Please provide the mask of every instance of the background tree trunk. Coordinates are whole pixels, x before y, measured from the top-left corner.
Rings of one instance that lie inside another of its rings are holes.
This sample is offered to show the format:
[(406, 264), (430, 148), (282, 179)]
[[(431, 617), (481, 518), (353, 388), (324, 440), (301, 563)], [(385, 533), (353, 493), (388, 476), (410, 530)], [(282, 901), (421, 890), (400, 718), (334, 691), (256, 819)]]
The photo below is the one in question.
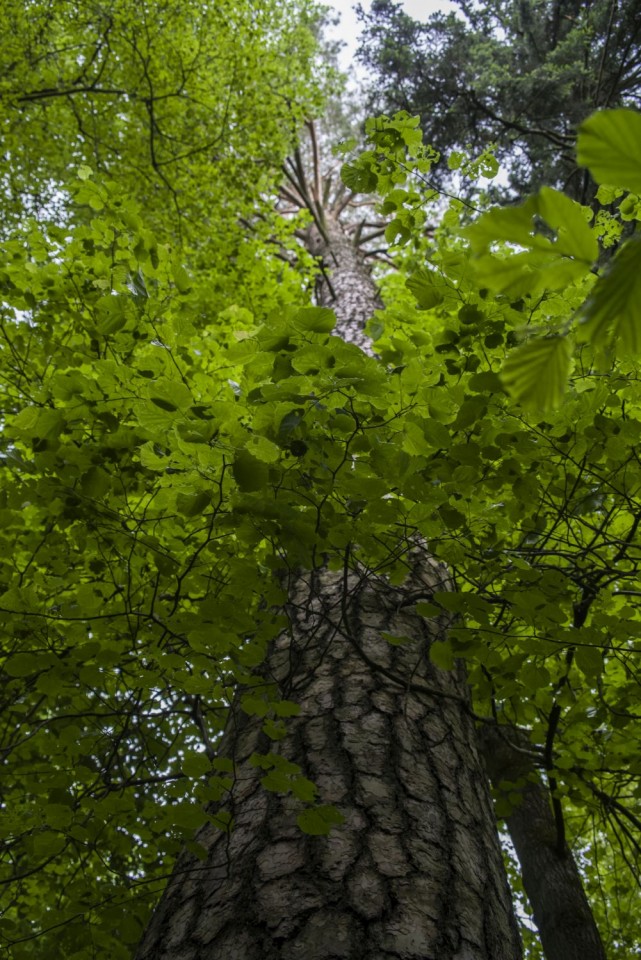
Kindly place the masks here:
[[(288, 721), (287, 734), (277, 750), (318, 785), (320, 803), (337, 805), (346, 820), (327, 837), (303, 835), (295, 819), (302, 805), (289, 795), (270, 793), (260, 786), (260, 772), (248, 761), (253, 753), (271, 750), (260, 719), (233, 711), (219, 753), (234, 759), (235, 779), (228, 806), (234, 816), (234, 829), (228, 836), (208, 824), (196, 838), (208, 853), (202, 861), (186, 851), (181, 857), (138, 950), (137, 960), (365, 960), (412, 958), (439, 960), (519, 960), (521, 947), (506, 878), (485, 771), (479, 756), (463, 664), (446, 673), (429, 663), (429, 645), (447, 625), (425, 620), (409, 610), (417, 598), (445, 588), (446, 573), (416, 543), (408, 549), (408, 576), (402, 587), (394, 587), (384, 575), (372, 576), (346, 564), (344, 573), (321, 571), (292, 575), (288, 591), (291, 628), (274, 642), (263, 669), (283, 695), (301, 704), (301, 715)], [(337, 310), (337, 333), (367, 347), (362, 326), (381, 302), (360, 253), (333, 219), (314, 243), (326, 269), (317, 299)], [(381, 636), (381, 630), (412, 640), (396, 647)]]
[(524, 888), (533, 910), (546, 960), (606, 960), (604, 948), (583, 888), (582, 880), (573, 855), (564, 839), (559, 843), (558, 830), (551, 804), (550, 792), (541, 781), (531, 753), (531, 745), (527, 736), (517, 728), (486, 726), (480, 733), (481, 748), (489, 774), (496, 788), (502, 783), (528, 780), (519, 788), (510, 787), (510, 792), (518, 792), (520, 801), (505, 821), (520, 863)]

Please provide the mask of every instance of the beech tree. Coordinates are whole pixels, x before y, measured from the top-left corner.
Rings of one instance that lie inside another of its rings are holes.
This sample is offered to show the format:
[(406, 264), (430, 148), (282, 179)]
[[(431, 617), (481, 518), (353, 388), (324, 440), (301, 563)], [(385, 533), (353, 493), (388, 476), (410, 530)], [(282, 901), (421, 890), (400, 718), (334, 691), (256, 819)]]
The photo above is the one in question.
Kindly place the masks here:
[[(2, 786), (3, 886), (8, 892), (1, 932), (11, 956), (132, 957), (169, 956), (520, 956), (494, 817), (507, 818), (549, 959), (564, 942), (557, 903), (539, 899), (542, 863), (555, 865), (564, 919), (597, 920), (609, 957), (628, 956), (639, 935), (632, 899), (638, 852), (637, 678), (638, 632), (638, 244), (627, 239), (600, 276), (599, 243), (616, 247), (623, 219), (638, 215), (640, 120), (628, 110), (599, 114), (582, 129), (578, 152), (609, 207), (596, 216), (552, 189), (543, 190), (517, 208), (474, 211), (455, 200), (432, 232), (436, 151), (424, 148), (416, 119), (401, 115), (369, 122), (367, 151), (348, 156), (334, 203), (329, 184), (277, 172), (322, 93), (305, 69), (312, 46), (305, 7), (220, 10), (134, 8), (123, 3), (81, 20), (75, 48), (68, 16), (47, 55), (36, 44), (15, 55), (2, 106), (17, 162), (4, 168), (14, 185), (3, 226), (2, 326), (3, 412), (3, 743), (9, 777)], [(188, 61), (183, 45), (197, 32), (200, 51), (212, 51), (225, 61), (221, 29), (232, 29), (228, 63), (261, 63), (260, 87), (211, 72), (211, 54)], [(207, 82), (216, 146), (183, 108)], [(388, 266), (377, 291), (364, 260), (383, 228)], [(372, 229), (344, 215), (359, 194), (379, 203)], [(479, 749), (498, 759), (492, 739), (511, 755), (488, 769), (496, 787), (493, 812)], [(252, 91), (269, 98), (269, 123), (257, 126)], [(283, 220), (273, 210), (278, 188), (300, 212)], [(182, 81), (150, 96), (148, 76)], [(522, 924), (528, 956), (540, 956), (538, 938)], [(77, 64), (99, 75), (77, 91)], [(174, 104), (158, 134), (155, 110), (166, 101)], [(112, 67), (123, 74), (115, 95), (104, 81)], [(157, 136), (173, 154), (158, 171)], [(229, 104), (223, 119), (211, 107), (224, 89)], [(38, 85), (20, 58), (48, 71)], [(601, 957), (598, 935), (581, 955)], [(583, 879), (588, 901), (569, 897)], [(56, 135), (50, 157), (43, 146), (48, 129)], [(119, 97), (107, 116), (96, 105)], [(514, 900), (521, 887), (510, 865)]]

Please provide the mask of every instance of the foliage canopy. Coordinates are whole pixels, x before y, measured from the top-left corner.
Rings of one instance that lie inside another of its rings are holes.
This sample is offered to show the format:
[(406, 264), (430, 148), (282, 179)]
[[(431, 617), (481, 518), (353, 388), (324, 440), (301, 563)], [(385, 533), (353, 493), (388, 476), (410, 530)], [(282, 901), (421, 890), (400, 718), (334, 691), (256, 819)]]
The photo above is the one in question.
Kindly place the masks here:
[[(368, 12), (359, 9), (364, 28), (358, 57), (373, 75), (369, 95), (370, 111), (419, 113), (427, 143), (480, 153), (493, 142), (508, 178), (511, 196), (521, 197), (546, 185), (561, 188), (574, 198), (588, 203), (594, 191), (585, 170), (577, 166), (574, 150), (577, 126), (595, 109), (639, 105), (640, 28), (636, 1), (592, 0), (588, 3), (577, 0), (491, 0), (487, 2), (455, 0), (456, 13), (432, 15), (425, 23), (413, 20), (395, 0), (373, 0)], [(440, 183), (447, 175), (446, 170), (434, 172)]]
[[(524, 727), (564, 810), (567, 835), (585, 866), (586, 884), (612, 958), (629, 956), (640, 935), (632, 906), (639, 859), (639, 528), (641, 505), (637, 240), (623, 241), (606, 271), (598, 268), (600, 243), (617, 244), (622, 220), (636, 222), (641, 140), (636, 113), (599, 113), (582, 128), (578, 156), (599, 183), (608, 210), (596, 215), (548, 187), (517, 208), (494, 208), (474, 217), (455, 200), (431, 239), (422, 230), (435, 193), (428, 183), (436, 153), (423, 148), (416, 120), (403, 115), (369, 122), (369, 150), (349, 160), (344, 175), (350, 187), (378, 195), (397, 269), (381, 278), (386, 307), (370, 323), (378, 358), (332, 336), (333, 315), (310, 303), (308, 259), (296, 270), (277, 256), (276, 236), (292, 250), (291, 226), (268, 217), (265, 192), (303, 114), (319, 101), (318, 87), (293, 71), (291, 100), (281, 84), (287, 28), (255, 21), (281, 10), (235, 3), (223, 16), (227, 30), (246, 18), (227, 54), (248, 69), (246, 91), (206, 70), (239, 97), (213, 159), (176, 90), (162, 108), (172, 173), (157, 177), (150, 143), (156, 135), (136, 66), (147, 10), (121, 1), (99, 20), (92, 5), (76, 23), (60, 3), (59, 37), (72, 36), (71, 53), (39, 54), (45, 5), (34, 4), (29, 46), (16, 52), (1, 103), (11, 146), (2, 177), (13, 186), (3, 219), (1, 287), (2, 457), (2, 751), (10, 774), (3, 783), (0, 828), (6, 856), (0, 879), (8, 894), (0, 935), (14, 957), (129, 958), (176, 852), (207, 816), (227, 830), (225, 802), (234, 764), (216, 757), (215, 742), (232, 709), (262, 718), (271, 749), (257, 758), (267, 790), (292, 791), (300, 804), (300, 828), (325, 833), (340, 815), (315, 804), (316, 789), (277, 747), (296, 704), (283, 701), (258, 672), (270, 640), (282, 629), (280, 570), (328, 563), (339, 568), (352, 556), (370, 570), (395, 558), (399, 543), (418, 531), (451, 570), (458, 589), (420, 602), (419, 613), (456, 615), (456, 624), (431, 655), (446, 670), (457, 656), (467, 660), (476, 714)], [(190, 32), (172, 30), (186, 50), (167, 35), (151, 45), (160, 77), (187, 64)], [(129, 92), (115, 104), (96, 93), (111, 68)], [(141, 16), (129, 70), (115, 40)], [(166, 23), (199, 22), (195, 6), (166, 4)], [(275, 80), (249, 78), (251, 57), (263, 57)], [(270, 93), (268, 120), (255, 125), (254, 98)], [(313, 42), (294, 17), (302, 64)], [(16, 108), (23, 91), (59, 90), (41, 98)], [(87, 91), (62, 95), (81, 71)], [(95, 57), (78, 52), (91, 35)], [(36, 83), (24, 63), (46, 71)], [(95, 136), (83, 136), (90, 116)]]

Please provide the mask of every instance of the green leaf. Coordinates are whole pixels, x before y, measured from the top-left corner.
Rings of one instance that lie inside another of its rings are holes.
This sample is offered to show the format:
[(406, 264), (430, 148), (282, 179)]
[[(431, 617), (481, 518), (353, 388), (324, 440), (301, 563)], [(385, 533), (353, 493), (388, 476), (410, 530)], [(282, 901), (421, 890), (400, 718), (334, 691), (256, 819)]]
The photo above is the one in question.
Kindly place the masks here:
[(150, 383), (147, 389), (150, 400), (158, 407), (168, 412), (174, 412), (179, 409), (186, 410), (192, 406), (193, 398), (189, 387), (181, 381), (169, 379), (168, 377), (159, 377)]
[(444, 504), (439, 507), (438, 511), (447, 528), (451, 530), (455, 530), (463, 527), (466, 523), (466, 519), (465, 515), (455, 508), (447, 504)]
[(510, 354), (500, 374), (501, 380), (510, 395), (524, 405), (543, 410), (558, 407), (566, 388), (571, 364), (571, 344), (567, 337), (554, 336), (528, 341)]
[(603, 673), (604, 667), (604, 662), (603, 653), (601, 648), (583, 645), (577, 647), (575, 651), (575, 660), (577, 665), (586, 678), (591, 681), (596, 679)]
[(291, 782), (291, 789), (294, 796), (298, 799), (308, 803), (313, 803), (317, 793), (317, 786), (311, 781), (304, 777), (296, 777)]
[(184, 266), (181, 264), (174, 264), (172, 268), (172, 275), (179, 293), (184, 294), (188, 294), (192, 288), (192, 281)]
[(641, 193), (641, 113), (630, 109), (618, 109), (596, 112), (578, 128), (577, 157), (580, 165), (588, 167), (596, 182), (626, 189), (637, 194)]
[(476, 324), (480, 322), (484, 319), (485, 315), (478, 307), (472, 304), (465, 304), (458, 312), (458, 317), (461, 323), (465, 325), (472, 324)]
[(44, 812), (44, 818), (47, 825), (55, 829), (61, 830), (67, 828), (70, 824), (73, 818), (73, 812), (68, 805), (56, 803), (51, 803), (46, 806)]
[(212, 765), (210, 759), (203, 753), (195, 753), (186, 756), (182, 762), (182, 770), (188, 777), (199, 777), (212, 771)]
[(406, 243), (411, 237), (411, 232), (403, 220), (397, 217), (392, 220), (385, 228), (385, 237), (388, 243), (392, 245), (396, 244), (401, 245)]
[(126, 298), (122, 295), (117, 295), (111, 294), (100, 299), (96, 305), (97, 328), (102, 335), (107, 336), (114, 334), (124, 327), (127, 319), (126, 310)]
[(241, 450), (237, 455), (232, 466), (232, 473), (240, 490), (244, 492), (254, 492), (265, 488), (268, 480), (268, 467), (263, 461), (253, 456), (245, 450)]
[(276, 715), (280, 717), (288, 717), (299, 716), (301, 708), (299, 703), (287, 700), (282, 700), (280, 701), (276, 701), (271, 704), (271, 707)]
[(443, 670), (451, 670), (454, 665), (454, 655), (449, 641), (435, 641), (430, 645), (429, 652), (430, 659), (433, 664)]
[(275, 741), (283, 739), (287, 733), (287, 728), (282, 720), (277, 720), (267, 717), (262, 726), (263, 732), (271, 739)]
[(251, 716), (265, 717), (269, 711), (270, 705), (264, 697), (249, 694), (245, 694), (241, 700), (241, 708), (243, 712)]
[(143, 927), (138, 918), (125, 912), (122, 917), (118, 919), (118, 936), (122, 939), (124, 943), (131, 944), (137, 944), (143, 931)]
[(200, 805), (187, 801), (183, 801), (170, 806), (167, 811), (167, 816), (171, 824), (181, 829), (190, 831), (198, 829), (205, 821), (207, 817), (206, 813)]
[(435, 449), (448, 449), (452, 442), (452, 438), (450, 432), (446, 426), (438, 420), (430, 418), (425, 421), (424, 428), (424, 432), (427, 442)]
[(415, 298), (420, 309), (425, 310), (431, 309), (443, 302), (443, 294), (437, 289), (436, 285), (437, 275), (432, 271), (424, 268), (415, 272), (406, 280), (405, 285)]
[(21, 434), (27, 437), (50, 438), (58, 435), (64, 424), (64, 418), (60, 411), (44, 407), (29, 406), (19, 412), (10, 425), (10, 432), (13, 437)]
[(370, 193), (377, 189), (378, 180), (367, 159), (360, 158), (355, 161), (349, 161), (343, 164), (340, 173), (343, 183), (354, 193)]
[(624, 244), (612, 261), (606, 273), (598, 279), (583, 309), (583, 322), (576, 331), (581, 340), (590, 340), (595, 346), (609, 340), (619, 355), (633, 354), (638, 356), (641, 350), (641, 237), (635, 236)]
[(468, 382), (469, 389), (475, 392), (490, 392), (492, 393), (503, 392), (503, 384), (499, 375), (492, 372), (488, 371), (473, 375)]
[(170, 412), (175, 412), (178, 408), (175, 403), (162, 397), (151, 396), (150, 399), (152, 403), (161, 409)]
[(234, 823), (232, 815), (229, 811), (224, 810), (220, 810), (214, 813), (208, 813), (206, 819), (217, 829), (225, 833), (232, 833)]
[(590, 265), (598, 256), (598, 242), (595, 234), (589, 224), (586, 212), (590, 211), (560, 191), (543, 186), (536, 198), (536, 212), (546, 223), (556, 231), (557, 237), (552, 246), (557, 252), (583, 261)]
[(500, 241), (528, 246), (532, 243), (533, 223), (533, 216), (536, 211), (536, 200), (532, 196), (523, 204), (511, 207), (495, 207), (483, 214), (469, 227), (465, 231), (465, 235), (470, 239), (473, 251), (479, 253), (487, 249), (490, 244)]
[(83, 476), (81, 482), (81, 490), (84, 495), (94, 499), (101, 499), (111, 488), (111, 478), (102, 468), (95, 466), (89, 469)]
[(43, 859), (56, 856), (65, 847), (66, 841), (64, 835), (47, 830), (37, 834), (34, 838), (33, 843), (33, 850), (34, 854), (37, 859)]
[(200, 516), (211, 503), (212, 493), (206, 490), (196, 492), (192, 494), (179, 492), (176, 498), (176, 508), (181, 515), (188, 517)]
[(344, 822), (345, 818), (336, 807), (329, 805), (321, 805), (323, 806), (311, 807), (298, 815), (297, 820), (298, 825), (302, 832), (311, 835), (321, 836), (328, 835), (333, 827), (338, 826)]
[[(575, 282), (589, 271), (598, 254), (598, 243), (595, 231), (590, 227), (586, 215), (589, 211), (559, 191), (545, 187), (519, 207), (495, 208), (484, 214), (465, 231), (475, 254), (473, 265), (478, 281), (485, 286), (516, 298), (542, 289), (557, 290)], [(526, 250), (495, 254), (492, 247), (497, 243), (516, 245)], [(555, 233), (554, 240), (540, 231), (540, 219)]]
[(387, 641), (391, 646), (405, 646), (416, 642), (416, 640), (410, 637), (402, 635), (396, 635), (385, 631), (380, 632), (381, 637)]
[(326, 333), (330, 332), (334, 329), (336, 322), (336, 316), (333, 310), (325, 307), (305, 307), (297, 311), (293, 321), (295, 327), (301, 331), (321, 333)]
[(442, 607), (434, 603), (422, 601), (416, 604), (416, 611), (419, 615), (429, 619), (442, 615), (443, 611)]
[(261, 784), (263, 788), (271, 792), (281, 793), (286, 794), (292, 791), (293, 787), (293, 780), (291, 774), (283, 770), (274, 769), (267, 773), (261, 780)]
[(4, 662), (3, 667), (4, 671), (10, 676), (15, 677), (26, 677), (38, 670), (38, 657), (30, 653), (18, 653)]
[(88, 179), (80, 183), (75, 193), (75, 199), (78, 204), (86, 204), (96, 211), (103, 211), (105, 204), (105, 192), (103, 188)]

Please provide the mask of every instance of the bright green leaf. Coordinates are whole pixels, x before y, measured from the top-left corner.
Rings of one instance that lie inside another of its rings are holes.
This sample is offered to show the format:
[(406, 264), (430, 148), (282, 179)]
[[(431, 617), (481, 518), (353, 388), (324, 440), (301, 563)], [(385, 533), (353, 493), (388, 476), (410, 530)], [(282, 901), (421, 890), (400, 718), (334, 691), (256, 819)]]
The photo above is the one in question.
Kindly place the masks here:
[(175, 264), (172, 268), (172, 275), (178, 291), (182, 294), (186, 294), (190, 292), (192, 288), (192, 281), (187, 271), (183, 265), (179, 264)]
[(579, 129), (577, 148), (579, 164), (588, 167), (597, 183), (623, 188), (637, 194), (641, 193), (641, 113), (630, 109), (601, 110), (588, 118)]
[(341, 171), (341, 178), (343, 182), (348, 189), (355, 193), (370, 193), (376, 190), (378, 181), (376, 175), (372, 169), (366, 159), (361, 159), (343, 164)]
[(433, 271), (424, 268), (417, 271), (407, 279), (405, 285), (416, 299), (420, 309), (427, 310), (432, 308), (443, 302), (443, 295), (436, 285), (437, 277)]
[(325, 307), (305, 307), (296, 312), (293, 323), (295, 327), (300, 330), (318, 333), (324, 333), (333, 331), (336, 322), (336, 317), (334, 311)]
[(635, 236), (625, 243), (610, 264), (609, 268), (597, 282), (583, 309), (584, 320), (577, 331), (582, 340), (589, 340), (596, 345), (609, 340), (619, 355), (624, 356), (631, 354), (638, 356), (641, 351), (641, 240)]
[(500, 376), (503, 384), (512, 397), (524, 405), (544, 410), (558, 407), (566, 388), (571, 364), (571, 343), (566, 337), (553, 336), (530, 341), (512, 351), (503, 367)]

